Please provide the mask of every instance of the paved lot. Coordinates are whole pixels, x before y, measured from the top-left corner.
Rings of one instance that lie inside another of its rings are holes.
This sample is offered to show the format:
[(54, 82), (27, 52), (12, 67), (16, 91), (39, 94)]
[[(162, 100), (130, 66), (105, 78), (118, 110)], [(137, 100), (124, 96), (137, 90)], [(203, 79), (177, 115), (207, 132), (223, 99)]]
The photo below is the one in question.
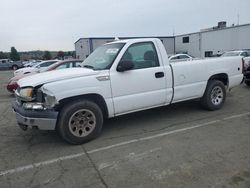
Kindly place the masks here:
[(199, 188), (210, 187), (250, 187), (250, 89), (243, 84), (230, 92), (223, 110), (212, 112), (201, 109), (197, 101), (186, 102), (182, 103), (119, 117), (106, 121), (102, 135), (97, 139), (82, 146), (73, 146), (63, 142), (55, 132), (29, 130), (25, 132), (19, 129), (16, 125), (15, 117), (12, 112), (10, 103), (13, 98), (6, 90), (5, 85), (13, 73), (9, 71), (1, 71), (0, 76), (0, 182), (0, 187), (104, 187), (177, 187), (195, 187)]

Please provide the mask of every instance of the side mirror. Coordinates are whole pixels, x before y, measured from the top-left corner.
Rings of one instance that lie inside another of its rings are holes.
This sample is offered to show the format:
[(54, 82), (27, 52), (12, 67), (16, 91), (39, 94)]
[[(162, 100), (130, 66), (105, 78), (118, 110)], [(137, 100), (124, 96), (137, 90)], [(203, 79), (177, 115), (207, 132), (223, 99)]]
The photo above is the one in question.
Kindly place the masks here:
[(119, 62), (117, 69), (118, 72), (122, 72), (126, 71), (131, 70), (134, 68), (134, 65), (132, 61), (124, 60), (123, 60)]

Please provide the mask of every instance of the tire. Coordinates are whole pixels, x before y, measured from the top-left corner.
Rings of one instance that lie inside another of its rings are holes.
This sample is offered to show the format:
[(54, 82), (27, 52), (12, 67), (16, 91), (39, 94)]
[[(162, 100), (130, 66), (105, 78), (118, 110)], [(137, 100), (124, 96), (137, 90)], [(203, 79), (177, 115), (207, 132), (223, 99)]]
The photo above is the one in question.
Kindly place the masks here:
[(91, 101), (85, 100), (77, 100), (70, 103), (69, 103), (63, 107), (59, 114), (59, 118), (57, 124), (57, 130), (62, 138), (66, 141), (71, 144), (82, 144), (87, 142), (97, 137), (101, 133), (103, 122), (103, 116), (102, 111), (99, 106), (95, 103)]
[(226, 97), (226, 91), (225, 86), (221, 81), (215, 80), (209, 80), (205, 92), (202, 98), (201, 97), (201, 102), (202, 106), (208, 110), (214, 111), (215, 110), (219, 110), (223, 105), (225, 101)]
[(17, 70), (18, 68), (18, 66), (17, 65), (13, 65), (11, 68), (13, 69), (11, 70)]
[(250, 86), (250, 81), (245, 81), (245, 84), (248, 86)]

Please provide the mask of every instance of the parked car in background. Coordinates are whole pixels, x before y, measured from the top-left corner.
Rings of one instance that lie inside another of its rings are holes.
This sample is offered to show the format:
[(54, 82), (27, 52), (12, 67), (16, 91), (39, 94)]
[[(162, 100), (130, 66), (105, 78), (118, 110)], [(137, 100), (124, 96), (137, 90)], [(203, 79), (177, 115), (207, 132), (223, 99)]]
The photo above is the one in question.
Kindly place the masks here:
[(40, 63), (33, 65), (35, 66), (29, 67), (28, 67), (17, 70), (14, 72), (14, 76), (20, 75), (24, 74), (35, 73), (41, 72), (51, 65), (59, 61), (60, 60), (47, 60), (49, 61), (44, 61)]
[(173, 55), (169, 57), (169, 59), (170, 63), (175, 62), (185, 61), (189, 61), (193, 60), (193, 57), (187, 54), (175, 54), (177, 55)]
[(250, 57), (250, 50), (233, 50), (235, 51), (230, 51), (224, 52), (221, 56), (221, 57), (225, 57), (238, 56), (246, 57)]
[(81, 67), (83, 60), (78, 60), (70, 59), (72, 60), (68, 60), (60, 61), (50, 66), (42, 72), (44, 72), (54, 70), (56, 70), (68, 68)]
[(31, 61), (23, 62), (25, 68), (26, 67), (31, 67), (43, 61), (39, 60), (33, 60)]
[(9, 69), (16, 70), (23, 67), (23, 64), (19, 61), (13, 61), (9, 59), (0, 59), (0, 69)]
[[(59, 61), (51, 65), (42, 71), (43, 72), (49, 71), (62, 69), (69, 68), (77, 67), (81, 67), (82, 61), (83, 60), (68, 60), (64, 61)], [(12, 93), (16, 90), (18, 86), (17, 81), (18, 81), (23, 78), (29, 76), (39, 73), (37, 72), (32, 72), (34, 73), (23, 74), (15, 76), (9, 80), (9, 81), (6, 87), (8, 91)]]

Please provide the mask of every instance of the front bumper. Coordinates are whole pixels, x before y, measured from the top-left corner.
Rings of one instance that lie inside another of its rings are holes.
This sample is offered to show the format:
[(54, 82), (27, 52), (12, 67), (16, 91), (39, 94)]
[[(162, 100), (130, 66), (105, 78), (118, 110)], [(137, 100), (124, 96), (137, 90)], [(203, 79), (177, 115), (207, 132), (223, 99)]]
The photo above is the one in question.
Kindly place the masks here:
[(16, 117), (18, 125), (23, 129), (23, 127), (37, 128), (41, 130), (55, 130), (57, 120), (58, 112), (51, 110), (26, 110), (21, 106), (19, 106), (17, 102), (13, 102), (12, 105), (12, 107), (15, 113), (16, 113)]

